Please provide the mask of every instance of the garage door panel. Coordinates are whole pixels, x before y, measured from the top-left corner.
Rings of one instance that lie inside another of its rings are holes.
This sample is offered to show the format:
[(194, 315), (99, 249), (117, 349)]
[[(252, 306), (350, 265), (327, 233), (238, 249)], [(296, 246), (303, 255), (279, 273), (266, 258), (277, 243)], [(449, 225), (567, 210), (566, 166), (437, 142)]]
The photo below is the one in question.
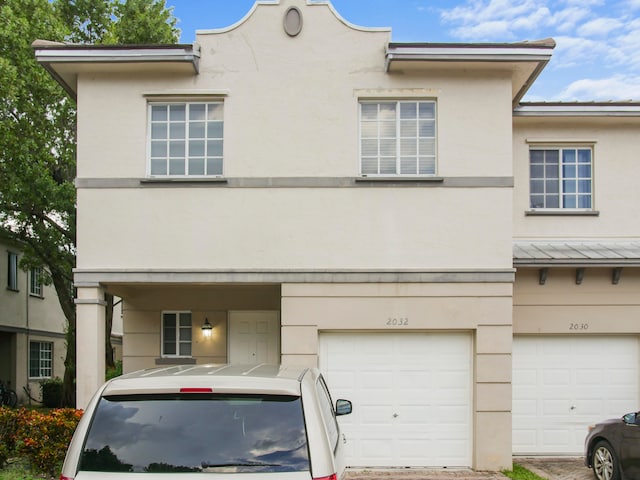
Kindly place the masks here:
[[(471, 462), (471, 337), (466, 334), (351, 333), (347, 334), (322, 334), (320, 338), (320, 364), (335, 398), (348, 398), (354, 402), (353, 415), (339, 418), (347, 439), (347, 464), (354, 466), (469, 466)], [(351, 371), (351, 377), (344, 374)]]
[(515, 454), (582, 454), (583, 444), (588, 425), (603, 419), (619, 416), (637, 408), (639, 393), (637, 369), (639, 354), (637, 338), (629, 336), (585, 336), (575, 337), (553, 336), (519, 337), (514, 338), (513, 362), (513, 449)]

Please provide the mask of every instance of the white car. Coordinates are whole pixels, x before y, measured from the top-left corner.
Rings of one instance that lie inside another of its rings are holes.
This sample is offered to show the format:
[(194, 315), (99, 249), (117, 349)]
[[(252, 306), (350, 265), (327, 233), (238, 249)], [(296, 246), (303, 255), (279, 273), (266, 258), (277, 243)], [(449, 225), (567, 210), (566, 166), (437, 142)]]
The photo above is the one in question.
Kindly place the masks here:
[(132, 479), (143, 480), (170, 479), (196, 480), (220, 478), (242, 480), (274, 479), (307, 480), (338, 480), (344, 473), (343, 451), (345, 440), (335, 417), (351, 413), (351, 402), (338, 399), (334, 405), (322, 375), (317, 369), (271, 365), (235, 366), (231, 365), (202, 365), (198, 366), (178, 366), (140, 371), (115, 378), (102, 386), (92, 399), (77, 428), (69, 447), (60, 480), (123, 480)]

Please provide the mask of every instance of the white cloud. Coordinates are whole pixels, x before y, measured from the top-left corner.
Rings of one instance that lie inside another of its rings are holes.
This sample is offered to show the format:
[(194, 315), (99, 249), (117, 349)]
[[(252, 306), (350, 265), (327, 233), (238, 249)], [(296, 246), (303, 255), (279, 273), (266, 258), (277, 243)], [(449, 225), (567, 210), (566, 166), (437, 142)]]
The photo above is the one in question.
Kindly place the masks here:
[(455, 36), (467, 39), (488, 40), (506, 40), (515, 37), (517, 31), (537, 29), (541, 24), (546, 24), (551, 17), (551, 13), (542, 0), (527, 0), (515, 2), (511, 0), (470, 0), (466, 4), (441, 12), (441, 18), (443, 22), (451, 24), (459, 24), (452, 32)]
[(640, 100), (640, 76), (634, 76), (616, 75), (612, 77), (601, 79), (582, 79), (573, 82), (557, 96), (554, 100), (559, 101), (621, 100)]
[(624, 26), (623, 22), (614, 18), (597, 18), (582, 25), (577, 29), (577, 33), (582, 36), (606, 36), (610, 33), (618, 30)]

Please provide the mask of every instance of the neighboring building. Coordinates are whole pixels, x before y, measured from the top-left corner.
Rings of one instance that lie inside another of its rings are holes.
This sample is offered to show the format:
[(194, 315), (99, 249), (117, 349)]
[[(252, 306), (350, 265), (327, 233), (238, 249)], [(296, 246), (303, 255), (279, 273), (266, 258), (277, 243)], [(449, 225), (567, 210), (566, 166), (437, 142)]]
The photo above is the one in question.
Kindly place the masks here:
[(492, 470), (511, 467), (513, 454), (579, 454), (589, 422), (637, 408), (640, 317), (640, 191), (633, 185), (640, 124), (640, 103), (522, 104), (520, 100), (551, 58), (554, 41), (495, 44), (390, 43), (390, 30), (355, 27), (342, 20), (328, 3), (286, 0), (257, 4), (243, 21), (226, 29), (198, 32), (196, 45), (96, 47), (35, 43), (36, 57), (78, 101), (78, 252), (76, 272), (78, 327), (78, 407), (84, 406), (103, 379), (104, 290), (123, 298), (124, 371), (177, 363), (234, 362), (276, 362), (320, 366), (337, 396), (353, 400), (355, 413), (344, 420), (351, 466), (463, 466)]
[(66, 354), (65, 331), (66, 321), (58, 300), (54, 287), (43, 283), (43, 269), (37, 268), (25, 271), (20, 268), (19, 264), (22, 254), (20, 245), (7, 239), (0, 231), (0, 250), (5, 258), (0, 264), (0, 280), (2, 284), (0, 291), (0, 379), (17, 392), (19, 404), (30, 404), (29, 396), (36, 400), (41, 400), (40, 381), (64, 376), (64, 359)]
[[(22, 249), (19, 243), (11, 240), (0, 230), (0, 250), (6, 258), (0, 264), (0, 280), (4, 286), (0, 291), (0, 381), (16, 391), (19, 404), (28, 404), (40, 402), (42, 398), (40, 385), (43, 380), (63, 378), (65, 369), (64, 362), (66, 355), (66, 319), (60, 305), (54, 286), (44, 284), (44, 268), (34, 268), (27, 271), (21, 269), (19, 264), (22, 256)], [(122, 359), (122, 327), (121, 308), (119, 302), (114, 308), (114, 321), (111, 339), (116, 362)]]

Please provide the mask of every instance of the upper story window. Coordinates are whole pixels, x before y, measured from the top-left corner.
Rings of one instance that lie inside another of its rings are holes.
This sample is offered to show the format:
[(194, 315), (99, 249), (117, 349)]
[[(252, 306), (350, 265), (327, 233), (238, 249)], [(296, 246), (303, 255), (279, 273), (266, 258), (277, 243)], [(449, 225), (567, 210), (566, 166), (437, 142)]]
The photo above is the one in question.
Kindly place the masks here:
[(436, 101), (419, 100), (421, 101), (361, 101), (360, 106), (360, 155), (362, 175), (397, 175), (401, 176), (422, 175), (436, 175)]
[(30, 288), (29, 293), (34, 296), (43, 297), (43, 271), (41, 267), (31, 268), (30, 275)]
[(149, 108), (149, 135), (150, 139), (149, 154), (149, 175), (154, 176), (221, 176), (223, 172), (223, 102), (191, 103), (169, 103), (150, 103)]
[(191, 357), (192, 353), (192, 327), (191, 312), (185, 311), (177, 311), (173, 312), (163, 312), (162, 317), (162, 356), (177, 357)]
[(530, 149), (530, 209), (592, 209), (592, 147), (541, 147)]
[(8, 251), (7, 287), (9, 290), (18, 291), (18, 254)]

